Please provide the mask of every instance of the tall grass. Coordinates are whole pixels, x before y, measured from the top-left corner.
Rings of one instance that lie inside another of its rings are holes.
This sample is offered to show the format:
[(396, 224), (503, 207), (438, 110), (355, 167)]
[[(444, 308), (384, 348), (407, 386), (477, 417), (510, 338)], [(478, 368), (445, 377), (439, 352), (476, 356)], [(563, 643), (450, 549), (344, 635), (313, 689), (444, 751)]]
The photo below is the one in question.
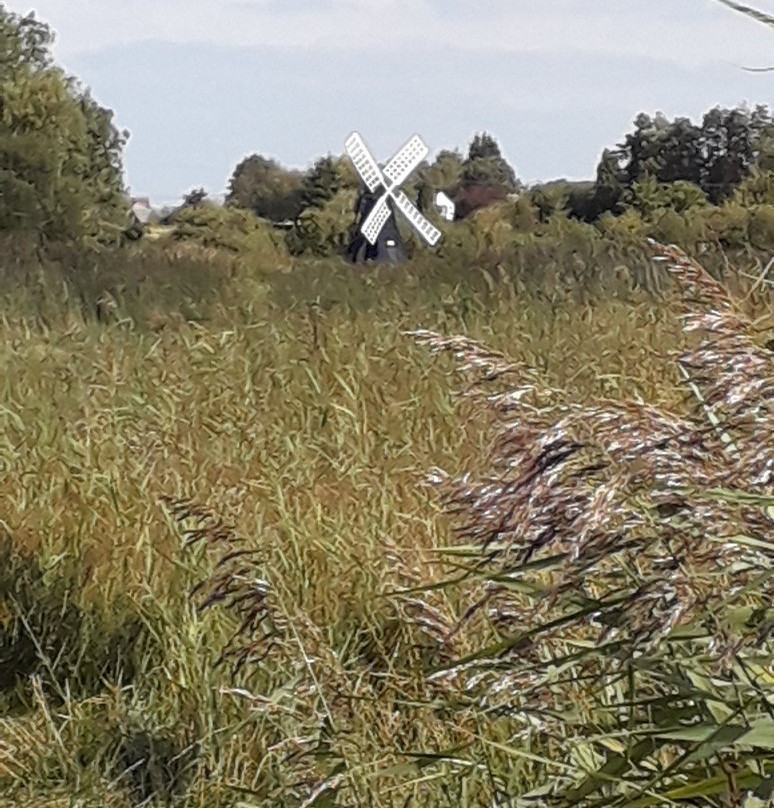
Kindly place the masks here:
[[(116, 291), (114, 314), (100, 322), (76, 300), (60, 301), (44, 283), (44, 317), (31, 316), (33, 302), (7, 303), (0, 350), (0, 520), (5, 543), (0, 589), (0, 800), (10, 805), (481, 805), (514, 804), (530, 793), (583, 791), (582, 799), (650, 799), (723, 766), (743, 792), (767, 761), (740, 733), (726, 748), (699, 738), (696, 760), (673, 766), (660, 782), (648, 782), (688, 747), (658, 736), (700, 711), (695, 733), (720, 725), (723, 739), (770, 708), (770, 639), (753, 640), (771, 618), (755, 610), (769, 592), (751, 587), (753, 571), (712, 568), (732, 552), (719, 542), (689, 544), (692, 567), (680, 568), (680, 587), (706, 587), (709, 610), (725, 582), (749, 577), (720, 604), (740, 608), (747, 644), (735, 649), (755, 687), (731, 664), (712, 672), (709, 645), (699, 636), (678, 641), (649, 632), (645, 597), (630, 598), (638, 574), (652, 583), (650, 603), (668, 609), (685, 604), (682, 588), (669, 603), (657, 550), (674, 546), (719, 514), (741, 534), (732, 563), (770, 565), (770, 540), (755, 520), (766, 517), (771, 478), (752, 484), (713, 426), (699, 427), (709, 406), (743, 457), (759, 462), (749, 435), (769, 412), (749, 403), (769, 396), (764, 386), (739, 399), (738, 372), (761, 379), (767, 354), (757, 348), (732, 377), (696, 373), (717, 351), (739, 355), (746, 319), (720, 348), (694, 346), (667, 305), (520, 293), (494, 270), (463, 283), (453, 273), (428, 285), (410, 268), (389, 277), (325, 263), (331, 273), (311, 286), (291, 277), (225, 272), (198, 320), (171, 305), (148, 322), (153, 293)], [(482, 549), (505, 501), (468, 501), (477, 510), (458, 533), (444, 511), (459, 499), (458, 477), (481, 498), (477, 477), (517, 480), (516, 460), (531, 447), (492, 442), (487, 427), (514, 418), (508, 380), (532, 384), (522, 401), (535, 452), (559, 415), (590, 444), (564, 460), (548, 443), (532, 462), (556, 461), (553, 490), (547, 467), (535, 479), (542, 500), (521, 501), (521, 514), (555, 528), (558, 535), (521, 559), (513, 525)], [(446, 342), (483, 366), (486, 379), (471, 378), (459, 402), (443, 368), (403, 334), (421, 328), (471, 341)], [(677, 442), (646, 455), (636, 486), (613, 470), (636, 463), (635, 439), (657, 441), (652, 429)], [(447, 469), (446, 500), (421, 482), (432, 467)], [(586, 531), (574, 564), (557, 559), (573, 531)], [(667, 355), (676, 349), (704, 398), (699, 402)], [(647, 552), (623, 548), (616, 562), (606, 541), (623, 532)], [(671, 474), (681, 483), (672, 500), (658, 494)], [(609, 452), (614, 431), (623, 429), (629, 443)], [(710, 621), (718, 654), (736, 634), (719, 635)], [(693, 663), (701, 680), (671, 678)], [(539, 622), (546, 615), (567, 621), (560, 632)], [(772, 438), (758, 426), (763, 452)], [(549, 699), (532, 713), (529, 699)], [(639, 432), (625, 432), (633, 413)]]
[(467, 709), (480, 717), (508, 716), (511, 726), (506, 744), (478, 738), (482, 760), (487, 746), (514, 760), (530, 759), (541, 781), (527, 796), (558, 804), (661, 805), (692, 798), (741, 804), (744, 792), (771, 799), (771, 753), (774, 746), (774, 680), (771, 675), (774, 535), (774, 361), (759, 332), (717, 281), (677, 249), (660, 247), (658, 257), (681, 286), (684, 329), (705, 333), (704, 340), (676, 358), (698, 400), (697, 414), (689, 418), (642, 401), (573, 401), (545, 385), (538, 375), (466, 339), (419, 331), (412, 335), (435, 352), (451, 351), (466, 369), (484, 370), (487, 381), (516, 377), (501, 393), (478, 385), (472, 389), (481, 421), (494, 420), (497, 433), (482, 477), (451, 479), (440, 472), (431, 478), (457, 525), (455, 544), (440, 553), (456, 558), (461, 571), (449, 584), (468, 584), (470, 605), (457, 622), (436, 626), (442, 638), (457, 637), (472, 625), (489, 641), (471, 654), (458, 656), (432, 674), (470, 699)]

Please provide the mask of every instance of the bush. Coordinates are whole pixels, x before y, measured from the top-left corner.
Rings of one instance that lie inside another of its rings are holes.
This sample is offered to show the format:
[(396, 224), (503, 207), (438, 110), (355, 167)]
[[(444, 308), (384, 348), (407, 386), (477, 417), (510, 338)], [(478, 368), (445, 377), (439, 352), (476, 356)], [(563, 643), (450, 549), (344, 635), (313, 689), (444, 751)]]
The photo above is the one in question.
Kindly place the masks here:
[(233, 207), (226, 207), (206, 202), (193, 206), (184, 208), (175, 214), (174, 221), (175, 228), (171, 233), (172, 240), (197, 243), (206, 248), (222, 250), (241, 255), (245, 254), (282, 263), (286, 256), (282, 239), (277, 230), (266, 221), (259, 218), (249, 211)]
[(769, 251), (774, 250), (774, 204), (761, 204), (750, 209), (750, 216), (748, 232), (750, 243), (757, 249)]
[(349, 244), (355, 219), (355, 207), (358, 193), (349, 187), (339, 191), (330, 199), (326, 201), (319, 207), (309, 207), (300, 214), (293, 229), (287, 235), (287, 245), (292, 255), (297, 255), (306, 253), (316, 256), (330, 256), (343, 253)]
[(695, 208), (706, 207), (708, 203), (707, 196), (701, 188), (689, 182), (679, 181), (668, 183), (660, 183), (654, 178), (649, 176), (633, 185), (631, 189), (624, 194), (624, 202), (630, 207), (640, 212), (644, 219), (651, 221), (658, 217), (666, 210), (672, 210), (678, 213), (684, 213)]
[(757, 172), (743, 181), (737, 190), (733, 198), (734, 201), (745, 207), (751, 207), (759, 205), (774, 205), (774, 172), (770, 171)]
[(743, 249), (749, 245), (750, 241), (749, 237), (750, 211), (743, 207), (737, 202), (730, 202), (719, 207), (711, 207), (698, 211), (695, 215), (704, 223), (709, 240), (720, 245), (723, 249)]

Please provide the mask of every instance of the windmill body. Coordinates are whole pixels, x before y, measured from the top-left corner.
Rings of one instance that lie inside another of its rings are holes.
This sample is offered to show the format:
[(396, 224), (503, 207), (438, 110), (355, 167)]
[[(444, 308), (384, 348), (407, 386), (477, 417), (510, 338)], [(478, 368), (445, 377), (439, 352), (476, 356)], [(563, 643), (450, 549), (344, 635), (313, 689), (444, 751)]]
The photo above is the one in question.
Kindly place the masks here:
[(378, 195), (366, 189), (360, 195), (357, 202), (356, 217), (356, 227), (354, 236), (351, 240), (348, 250), (348, 256), (353, 263), (364, 263), (369, 261), (397, 265), (404, 262), (407, 258), (407, 251), (397, 225), (396, 212), (394, 204), (390, 199), (387, 203), (391, 214), (376, 238), (376, 243), (372, 245), (361, 231), (362, 226), (378, 201)]
[(356, 233), (348, 251), (353, 261), (374, 260), (398, 263), (405, 259), (405, 247), (402, 243), (396, 221), (396, 215), (398, 211), (427, 243), (434, 247), (442, 234), (417, 209), (408, 197), (400, 190), (400, 186), (428, 153), (428, 149), (419, 136), (415, 135), (399, 150), (382, 170), (378, 165), (358, 133), (351, 133), (345, 144), (345, 148), (366, 187), (358, 202)]

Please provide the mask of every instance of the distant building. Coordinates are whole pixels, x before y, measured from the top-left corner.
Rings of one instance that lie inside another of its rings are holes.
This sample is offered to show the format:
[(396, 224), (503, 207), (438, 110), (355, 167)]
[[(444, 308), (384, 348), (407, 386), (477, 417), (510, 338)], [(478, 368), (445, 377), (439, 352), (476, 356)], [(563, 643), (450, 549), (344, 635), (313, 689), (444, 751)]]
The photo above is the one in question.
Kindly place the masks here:
[(450, 222), (454, 220), (456, 205), (443, 191), (440, 191), (435, 194), (434, 201), (435, 206), (439, 211), (443, 219)]
[(130, 197), (131, 207), (131, 212), (140, 224), (147, 225), (151, 218), (153, 211), (148, 197)]
[(457, 194), (455, 215), (458, 220), (466, 218), (478, 210), (508, 199), (508, 193), (503, 187), (473, 184), (464, 188), (461, 192)]

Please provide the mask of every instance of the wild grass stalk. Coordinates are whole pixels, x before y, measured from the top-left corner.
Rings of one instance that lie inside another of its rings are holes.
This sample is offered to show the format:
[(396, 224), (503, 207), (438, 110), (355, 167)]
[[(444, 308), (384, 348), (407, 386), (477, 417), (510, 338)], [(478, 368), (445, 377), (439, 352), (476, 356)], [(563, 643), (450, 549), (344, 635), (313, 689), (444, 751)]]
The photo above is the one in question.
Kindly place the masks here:
[[(471, 392), (482, 424), (495, 423), (495, 435), (484, 476), (454, 478), (435, 472), (430, 479), (456, 526), (456, 544), (446, 554), (467, 560), (470, 604), (452, 632), (473, 626), (490, 642), (432, 674), (474, 698), (481, 716), (507, 715), (514, 722), (508, 746), (518, 758), (518, 747), (542, 746), (540, 785), (530, 795), (553, 805), (660, 805), (690, 794), (717, 805), (741, 792), (770, 795), (770, 755), (774, 733), (774, 682), (771, 677), (774, 520), (767, 505), (774, 501), (774, 361), (760, 334), (717, 281), (678, 249), (654, 244), (658, 256), (679, 286), (684, 329), (705, 334), (699, 344), (676, 357), (701, 405), (691, 418), (637, 401), (570, 401), (540, 383), (534, 373), (469, 340), (421, 331), (410, 335), (435, 352), (451, 352), (463, 370), (477, 369), (484, 375)], [(487, 382), (513, 377), (502, 392), (492, 393)]]
[[(148, 325), (157, 287), (113, 288), (118, 317), (102, 323), (47, 287), (43, 320), (20, 303), (0, 325), (0, 514), (8, 545), (0, 569), (0, 805), (176, 805), (511, 805), (531, 791), (580, 789), (579, 800), (644, 799), (706, 781), (744, 789), (766, 764), (756, 717), (771, 699), (767, 596), (769, 468), (752, 448), (770, 411), (755, 404), (767, 335), (735, 312), (759, 354), (702, 377), (702, 355), (742, 350), (741, 334), (704, 349), (663, 304), (599, 299), (589, 306), (552, 294), (524, 297), (510, 275), (488, 270), (467, 282), (437, 267), (428, 286), (415, 266), (387, 277), (325, 265), (331, 272), (270, 280), (237, 273), (204, 305), (192, 283), (165, 289), (180, 305)], [(460, 401), (454, 399), (444, 367), (400, 333), (426, 325), (424, 340), (473, 360)], [(700, 410), (706, 404), (754, 469), (754, 484)], [(683, 357), (705, 404), (682, 386), (678, 368), (663, 361), (671, 350)], [(449, 470), (436, 478), (444, 500), (418, 481), (435, 465)]]

